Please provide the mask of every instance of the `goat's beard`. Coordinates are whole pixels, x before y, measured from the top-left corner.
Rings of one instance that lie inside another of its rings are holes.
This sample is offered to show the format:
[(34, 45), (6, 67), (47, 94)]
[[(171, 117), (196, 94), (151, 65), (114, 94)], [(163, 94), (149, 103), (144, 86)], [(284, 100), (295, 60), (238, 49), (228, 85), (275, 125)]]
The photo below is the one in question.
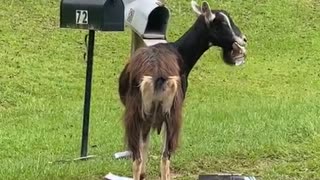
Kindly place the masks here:
[(222, 57), (225, 63), (232, 66), (235, 65), (237, 66), (243, 64), (245, 61), (245, 56), (246, 58), (245, 54), (241, 53), (242, 52), (236, 49), (227, 49), (223, 48), (222, 51)]

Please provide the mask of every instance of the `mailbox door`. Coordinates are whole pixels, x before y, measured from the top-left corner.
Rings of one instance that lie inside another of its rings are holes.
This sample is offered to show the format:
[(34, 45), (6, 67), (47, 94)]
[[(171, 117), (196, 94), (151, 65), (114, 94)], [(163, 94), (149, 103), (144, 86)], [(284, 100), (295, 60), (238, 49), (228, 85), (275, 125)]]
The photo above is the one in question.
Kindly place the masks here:
[(107, 31), (124, 31), (124, 5), (122, 1), (123, 0), (107, 0), (107, 1), (104, 6), (104, 12), (103, 17), (104, 17), (102, 26), (102, 30)]

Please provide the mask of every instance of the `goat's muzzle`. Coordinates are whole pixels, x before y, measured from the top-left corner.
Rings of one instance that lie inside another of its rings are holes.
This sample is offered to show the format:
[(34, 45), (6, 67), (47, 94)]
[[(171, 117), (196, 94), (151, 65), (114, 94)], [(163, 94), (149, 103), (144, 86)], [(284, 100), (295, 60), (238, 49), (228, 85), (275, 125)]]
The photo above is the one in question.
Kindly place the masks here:
[(223, 49), (223, 58), (226, 64), (231, 65), (239, 66), (245, 63), (246, 55), (247, 55), (246, 46), (246, 41), (245, 37), (243, 38), (241, 38), (237, 37), (232, 45), (231, 49)]
[(233, 60), (235, 65), (238, 66), (245, 63), (246, 54), (246, 50), (245, 45), (241, 45), (237, 42), (236, 42), (234, 43), (233, 43), (232, 47), (233, 49), (231, 51), (231, 56)]

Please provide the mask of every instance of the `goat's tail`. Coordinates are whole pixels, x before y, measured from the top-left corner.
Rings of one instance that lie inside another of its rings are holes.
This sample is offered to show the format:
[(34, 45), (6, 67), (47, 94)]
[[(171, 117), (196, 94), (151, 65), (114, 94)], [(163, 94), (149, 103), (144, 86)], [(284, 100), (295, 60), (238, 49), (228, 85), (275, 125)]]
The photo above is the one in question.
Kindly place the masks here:
[(141, 93), (149, 92), (158, 93), (164, 93), (168, 91), (168, 90), (172, 90), (170, 92), (174, 94), (177, 92), (178, 85), (179, 81), (179, 77), (178, 76), (160, 77), (155, 77), (157, 78), (150, 76), (143, 76), (142, 80), (140, 84), (140, 89)]
[(142, 80), (140, 84), (140, 89), (142, 100), (142, 108), (143, 114), (147, 114), (150, 113), (152, 106), (153, 102), (158, 101), (158, 102), (162, 102), (162, 110), (167, 113), (170, 113), (170, 110), (173, 104), (175, 98), (177, 94), (180, 80), (179, 76), (157, 77), (147, 76), (143, 76)]

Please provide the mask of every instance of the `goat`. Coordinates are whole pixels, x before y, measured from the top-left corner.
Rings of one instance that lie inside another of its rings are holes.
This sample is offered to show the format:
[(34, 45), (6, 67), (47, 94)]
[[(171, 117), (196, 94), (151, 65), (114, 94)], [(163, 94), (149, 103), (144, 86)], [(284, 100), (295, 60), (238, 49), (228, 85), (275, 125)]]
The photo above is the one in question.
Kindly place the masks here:
[(229, 65), (239, 65), (244, 63), (246, 56), (246, 39), (239, 29), (234, 23), (226, 11), (220, 10), (211, 10), (208, 2), (203, 2), (201, 8), (192, 0), (191, 5), (193, 10), (198, 16), (196, 21), (190, 29), (181, 37), (177, 41), (168, 43), (160, 43), (152, 46), (139, 48), (131, 57), (121, 73), (119, 79), (119, 91), (120, 99), (125, 108), (124, 116), (125, 138), (128, 148), (132, 153), (133, 163), (132, 168), (134, 180), (145, 179), (150, 130), (153, 129), (157, 130), (159, 135), (163, 131), (163, 149), (161, 163), (161, 180), (170, 180), (170, 156), (177, 149), (179, 142), (179, 136), (182, 123), (182, 109), (188, 85), (188, 77), (190, 72), (202, 54), (212, 46), (217, 46), (223, 49), (222, 57), (225, 63)]

